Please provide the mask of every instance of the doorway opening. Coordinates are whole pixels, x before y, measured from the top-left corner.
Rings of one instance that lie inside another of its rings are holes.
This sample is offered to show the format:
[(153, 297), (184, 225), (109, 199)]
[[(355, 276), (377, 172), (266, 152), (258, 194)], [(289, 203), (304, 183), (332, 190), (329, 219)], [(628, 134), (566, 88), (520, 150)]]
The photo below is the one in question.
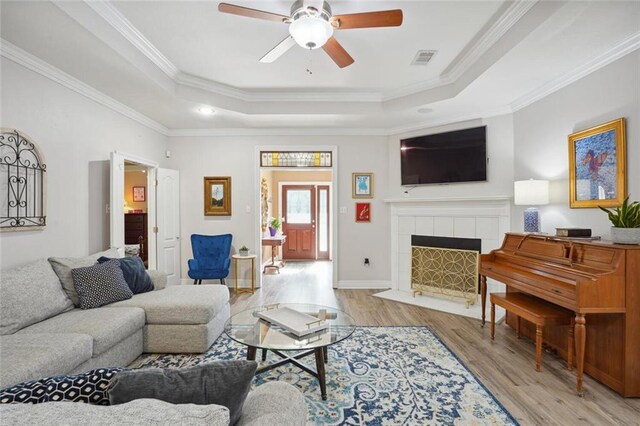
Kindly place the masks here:
[[(336, 147), (324, 147), (327, 157), (316, 154), (316, 165), (307, 166), (293, 163), (293, 167), (283, 166), (281, 156), (279, 166), (270, 164), (266, 167), (261, 167), (265, 159), (264, 151), (258, 153), (258, 171), (260, 216), (257, 232), (257, 241), (260, 264), (258, 274), (260, 283), (275, 284), (293, 279), (302, 283), (331, 288), (337, 287), (337, 249), (336, 245), (337, 227), (336, 193), (337, 189), (336, 162)], [(281, 223), (281, 227), (275, 232), (269, 228), (274, 218)], [(295, 159), (296, 154), (290, 154)]]
[[(131, 154), (115, 151), (111, 153), (110, 170), (110, 200), (109, 204), (110, 222), (110, 247), (125, 248), (129, 255), (144, 255), (145, 266), (149, 269), (155, 269), (167, 273), (167, 285), (179, 284), (181, 275), (180, 242), (179, 188), (179, 173), (175, 170), (159, 168), (157, 163)], [(139, 247), (142, 241), (143, 247)], [(138, 253), (132, 253), (137, 249)]]
[(132, 256), (139, 256), (148, 270), (149, 265), (149, 243), (148, 196), (148, 186), (147, 177), (149, 166), (136, 163), (129, 161), (125, 161), (124, 166), (124, 243), (125, 255)]

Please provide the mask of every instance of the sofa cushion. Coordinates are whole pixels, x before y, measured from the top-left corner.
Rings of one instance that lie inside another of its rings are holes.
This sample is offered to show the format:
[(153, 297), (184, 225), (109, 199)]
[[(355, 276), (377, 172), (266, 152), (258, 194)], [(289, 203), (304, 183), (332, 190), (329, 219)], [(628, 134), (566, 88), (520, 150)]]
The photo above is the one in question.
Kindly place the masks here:
[[(155, 290), (150, 276), (147, 272), (141, 258), (137, 256), (127, 257), (119, 259), (119, 266), (123, 273), (126, 282), (133, 294), (137, 294)], [(113, 259), (103, 256), (98, 259), (98, 263), (104, 263)]]
[(38, 379), (70, 371), (92, 357), (92, 337), (85, 334), (39, 334), (35, 333), (25, 334), (19, 333), (11, 335), (0, 336), (0, 389), (25, 381)]
[(146, 313), (146, 324), (208, 324), (229, 302), (229, 292), (227, 286), (217, 285), (201, 285), (197, 286), (187, 285), (177, 285), (169, 286), (162, 290), (139, 294), (128, 300), (115, 303), (108, 306), (115, 307), (133, 306), (143, 308)]
[(99, 368), (84, 373), (73, 375), (59, 375), (22, 383), (0, 390), (0, 404), (13, 403), (20, 403), (33, 404), (54, 401), (64, 401), (88, 403), (96, 405), (110, 405), (107, 391), (111, 380), (117, 372), (124, 370), (124, 368)]
[(91, 309), (115, 302), (131, 298), (133, 294), (125, 281), (123, 272), (118, 259), (113, 259), (103, 263), (90, 266), (72, 269), (72, 276), (79, 300), (81, 309)]
[(73, 304), (63, 291), (56, 275), (46, 260), (42, 259), (28, 264), (24, 266), (4, 271), (0, 275), (0, 335), (11, 334), (25, 327), (73, 308)]
[(18, 334), (47, 333), (76, 333), (88, 335), (93, 338), (93, 357), (99, 355), (134, 333), (144, 327), (145, 321), (144, 310), (136, 308), (119, 308), (103, 307), (90, 310), (75, 309), (21, 330)]
[(97, 259), (103, 256), (113, 258), (118, 258), (122, 257), (117, 249), (110, 249), (86, 257), (78, 258), (72, 258), (50, 257), (48, 260), (59, 279), (65, 292), (76, 307), (80, 307), (78, 296), (73, 281), (71, 270), (75, 268), (91, 266), (97, 263)]
[(215, 404), (222, 405), (228, 408), (230, 413), (230, 424), (234, 425), (241, 416), (242, 407), (250, 388), (257, 366), (256, 361), (239, 360), (211, 362), (195, 366), (176, 369), (148, 369), (128, 370), (116, 374), (108, 391), (110, 401), (112, 405), (124, 403), (141, 398), (152, 398), (177, 404), (191, 403), (198, 404)]
[(3, 426), (48, 424), (55, 425), (76, 425), (80, 426), (91, 425), (109, 426), (116, 425), (177, 425), (210, 426), (229, 426), (229, 413), (226, 407), (215, 405), (206, 405), (184, 404), (176, 405), (161, 401), (149, 399), (142, 399), (115, 406), (106, 406), (69, 402), (50, 402), (39, 404), (0, 404), (0, 416)]

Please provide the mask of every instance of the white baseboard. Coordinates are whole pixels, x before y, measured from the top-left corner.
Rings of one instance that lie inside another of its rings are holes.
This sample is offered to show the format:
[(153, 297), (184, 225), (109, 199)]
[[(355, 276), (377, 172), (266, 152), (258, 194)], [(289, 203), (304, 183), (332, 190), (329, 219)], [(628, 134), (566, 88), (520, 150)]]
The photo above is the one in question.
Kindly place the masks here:
[(391, 288), (391, 281), (383, 280), (339, 280), (338, 283), (338, 289), (387, 289)]

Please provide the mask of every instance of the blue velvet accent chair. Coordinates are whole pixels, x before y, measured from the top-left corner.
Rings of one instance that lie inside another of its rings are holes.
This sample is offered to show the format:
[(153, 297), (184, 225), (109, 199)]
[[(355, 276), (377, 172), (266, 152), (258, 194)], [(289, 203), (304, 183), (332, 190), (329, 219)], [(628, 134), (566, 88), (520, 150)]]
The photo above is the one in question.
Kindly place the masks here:
[(230, 254), (232, 239), (232, 234), (214, 235), (203, 235), (193, 234), (191, 237), (192, 248), (194, 259), (188, 259), (188, 265), (189, 269), (188, 274), (190, 278), (194, 279), (194, 284), (201, 284), (203, 279), (219, 279), (221, 284), (225, 284), (225, 279), (228, 275), (230, 266)]

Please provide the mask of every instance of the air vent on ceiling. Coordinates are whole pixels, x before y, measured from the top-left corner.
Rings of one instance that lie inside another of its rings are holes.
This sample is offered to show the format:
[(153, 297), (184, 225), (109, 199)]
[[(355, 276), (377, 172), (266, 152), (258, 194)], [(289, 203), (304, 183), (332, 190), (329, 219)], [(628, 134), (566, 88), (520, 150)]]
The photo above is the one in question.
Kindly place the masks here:
[(433, 57), (437, 52), (438, 51), (430, 50), (419, 50), (411, 63), (411, 65), (421, 65), (423, 66), (428, 64)]

